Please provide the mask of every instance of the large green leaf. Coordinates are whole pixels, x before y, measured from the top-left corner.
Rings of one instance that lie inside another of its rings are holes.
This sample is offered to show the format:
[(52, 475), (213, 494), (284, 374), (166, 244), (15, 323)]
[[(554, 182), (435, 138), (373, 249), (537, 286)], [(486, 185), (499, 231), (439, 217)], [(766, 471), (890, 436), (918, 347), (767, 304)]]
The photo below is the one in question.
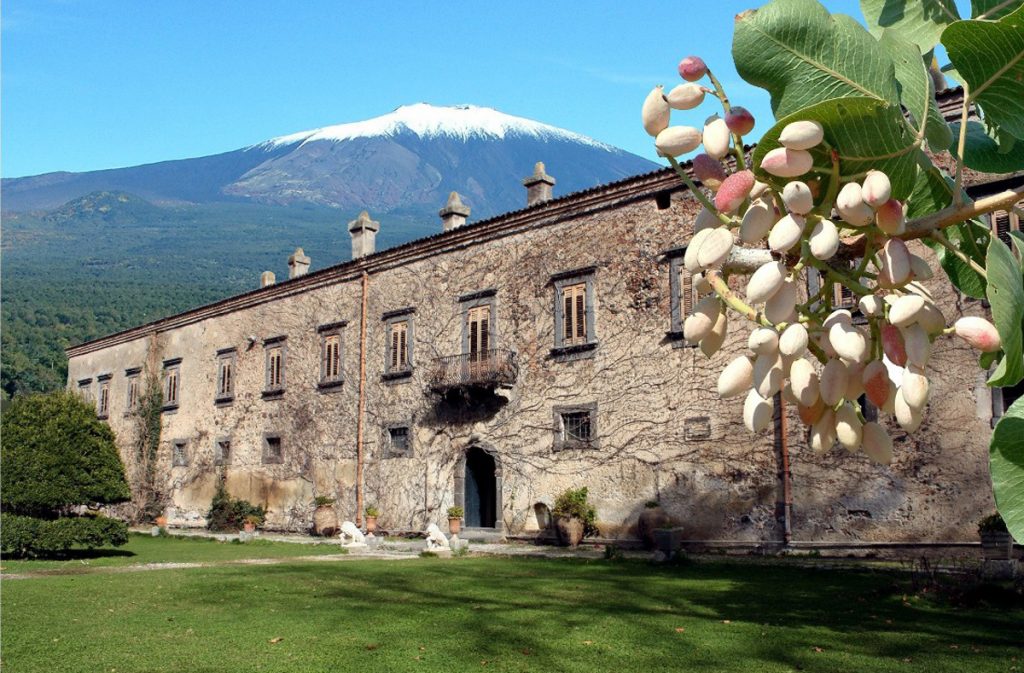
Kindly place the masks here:
[(899, 88), (900, 101), (911, 117), (911, 123), (916, 130), (918, 137), (926, 138), (930, 146), (936, 151), (940, 151), (948, 147), (952, 141), (952, 135), (948, 126), (938, 109), (934, 95), (934, 84), (928, 71), (926, 59), (915, 44), (904, 39), (897, 33), (891, 30), (885, 30), (879, 42), (884, 51), (889, 55), (895, 67), (895, 73)]
[(861, 9), (869, 29), (876, 37), (881, 35), (886, 29), (898, 32), (903, 39), (917, 45), (922, 53), (928, 52), (938, 43), (943, 31), (947, 25), (960, 19), (954, 0), (860, 0)]
[(959, 21), (950, 25), (942, 34), (942, 42), (952, 63), (967, 86), (970, 99), (980, 105), (988, 122), (993, 123), (1017, 138), (1024, 138), (1024, 6), (996, 21)]
[[(774, 185), (780, 185), (788, 181), (771, 176), (760, 169), (760, 163), (766, 153), (780, 146), (778, 139), (783, 128), (792, 121), (813, 120), (823, 125), (825, 141), (838, 153), (841, 182), (861, 179), (870, 168), (883, 171), (890, 176), (893, 198), (905, 199), (914, 187), (918, 161), (923, 155), (919, 148), (919, 142), (906, 122), (898, 105), (891, 105), (876, 99), (851, 97), (828, 100), (801, 110), (779, 120), (761, 139), (755, 149), (753, 159), (759, 179)], [(827, 174), (832, 166), (828, 151), (821, 145), (812, 150), (817, 170)]]
[[(987, 299), (987, 281), (971, 267), (944, 247), (930, 239), (923, 239), (935, 251), (940, 263), (951, 283), (964, 294), (976, 299)], [(985, 264), (984, 249), (989, 238), (988, 229), (976, 222), (966, 222), (961, 224), (945, 228), (942, 232), (950, 242), (983, 268)]]
[(991, 236), (986, 255), (986, 272), (988, 277), (987, 296), (991, 306), (993, 321), (1001, 339), (1004, 356), (988, 381), (988, 386), (1012, 386), (1024, 378), (1024, 277), (1021, 266), (1006, 245), (995, 236)]
[(1024, 543), (1024, 396), (1015, 401), (995, 426), (990, 444), (990, 471), (997, 508), (1012, 535), (1017, 542)]
[(832, 15), (816, 0), (774, 0), (762, 8), (737, 16), (732, 51), (738, 72), (746, 80), (769, 91), (775, 118), (781, 118), (825, 100), (850, 96), (870, 98), (893, 104), (899, 103), (892, 61), (860, 23), (845, 15)]
[[(1019, 151), (1005, 151), (1006, 139), (1003, 143), (1004, 147), (1000, 147), (996, 140), (987, 133), (983, 124), (976, 121), (968, 121), (965, 148), (964, 164), (968, 167), (975, 170), (990, 173), (1009, 173), (1024, 169), (1024, 141), (1014, 140), (1013, 144)], [(959, 136), (960, 123), (956, 122), (951, 125), (954, 140), (951, 149), (955, 150), (955, 144)]]
[(998, 19), (1024, 5), (1024, 0), (971, 0), (972, 14), (972, 18)]

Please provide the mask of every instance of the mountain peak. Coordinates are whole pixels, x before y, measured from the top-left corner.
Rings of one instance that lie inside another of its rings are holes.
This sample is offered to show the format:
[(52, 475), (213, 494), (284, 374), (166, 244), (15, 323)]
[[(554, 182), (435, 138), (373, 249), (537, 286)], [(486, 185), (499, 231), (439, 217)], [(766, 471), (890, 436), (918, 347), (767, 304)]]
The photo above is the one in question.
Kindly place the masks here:
[(500, 140), (510, 136), (530, 137), (541, 140), (555, 139), (566, 140), (610, 151), (620, 151), (613, 147), (577, 133), (532, 120), (503, 113), (495, 109), (467, 104), (451, 106), (437, 106), (422, 102), (401, 106), (389, 113), (363, 121), (340, 124), (278, 137), (265, 142), (260, 146), (269, 148), (320, 141), (338, 142), (356, 138), (393, 136), (407, 131), (423, 138), (449, 137), (460, 140), (481, 139)]

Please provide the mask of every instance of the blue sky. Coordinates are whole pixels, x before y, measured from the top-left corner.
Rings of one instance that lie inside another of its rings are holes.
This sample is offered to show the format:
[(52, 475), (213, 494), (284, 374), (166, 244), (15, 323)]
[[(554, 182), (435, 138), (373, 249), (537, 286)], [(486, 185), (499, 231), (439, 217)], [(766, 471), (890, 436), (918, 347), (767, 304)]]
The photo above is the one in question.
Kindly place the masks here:
[[(729, 59), (733, 16), (758, 0), (650, 2), (599, 1), (560, 3), (525, 0), (498, 3), (386, 2), (377, 3), (250, 1), (3, 0), (2, 13), (2, 176), (11, 177), (61, 170), (82, 171), (224, 152), (296, 131), (377, 116), (405, 103), (478, 104), (574, 130), (655, 160), (653, 146), (639, 125), (639, 107), (650, 86), (680, 82), (674, 66), (683, 55), (699, 53), (719, 76), (734, 101), (753, 110), (760, 130), (768, 127), (767, 95), (739, 80)], [(860, 16), (856, 0), (825, 0), (830, 10)], [(712, 109), (707, 102), (689, 121), (697, 126)]]

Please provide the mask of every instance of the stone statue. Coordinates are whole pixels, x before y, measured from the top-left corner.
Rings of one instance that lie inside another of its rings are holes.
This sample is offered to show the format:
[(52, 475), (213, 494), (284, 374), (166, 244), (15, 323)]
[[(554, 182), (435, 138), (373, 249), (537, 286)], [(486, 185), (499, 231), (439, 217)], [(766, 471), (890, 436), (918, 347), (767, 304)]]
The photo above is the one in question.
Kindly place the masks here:
[(436, 524), (432, 523), (428, 526), (426, 533), (426, 547), (427, 551), (444, 550), (449, 550), (449, 541)]
[(340, 531), (342, 546), (351, 546), (358, 545), (365, 546), (365, 538), (363, 533), (350, 521), (346, 521), (342, 523)]

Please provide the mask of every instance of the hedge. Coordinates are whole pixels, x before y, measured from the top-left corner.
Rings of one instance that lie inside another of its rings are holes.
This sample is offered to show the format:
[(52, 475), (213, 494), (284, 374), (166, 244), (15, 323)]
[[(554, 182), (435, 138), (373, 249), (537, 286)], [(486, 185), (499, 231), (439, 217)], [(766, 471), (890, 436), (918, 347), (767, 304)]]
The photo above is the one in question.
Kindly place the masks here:
[(124, 522), (104, 516), (75, 516), (47, 519), (3, 513), (0, 516), (0, 548), (4, 553), (19, 556), (29, 556), (50, 555), (66, 551), (74, 547), (94, 548), (108, 545), (119, 546), (128, 542), (128, 528)]

